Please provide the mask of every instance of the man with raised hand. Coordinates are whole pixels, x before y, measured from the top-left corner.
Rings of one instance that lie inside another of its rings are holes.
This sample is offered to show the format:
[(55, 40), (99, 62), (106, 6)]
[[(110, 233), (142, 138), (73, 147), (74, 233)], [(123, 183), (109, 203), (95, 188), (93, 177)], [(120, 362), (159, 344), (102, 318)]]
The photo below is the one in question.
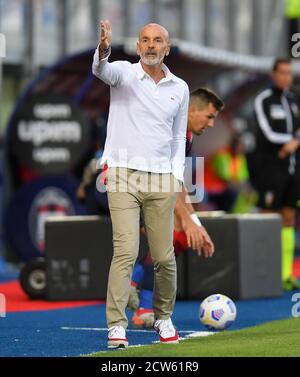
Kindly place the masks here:
[[(107, 191), (113, 230), (113, 240), (114, 252), (109, 275), (106, 309), (108, 332), (108, 348), (127, 347), (126, 329), (128, 322), (125, 311), (129, 296), (132, 270), (137, 257), (139, 248), (140, 210), (142, 209), (155, 272), (153, 298), (153, 307), (155, 319), (154, 327), (158, 333), (162, 343), (178, 343), (179, 337), (171, 319), (176, 297), (176, 265), (173, 242), (174, 209), (178, 192), (182, 186), (185, 160), (185, 148), (189, 94), (188, 86), (184, 81), (174, 75), (163, 63), (164, 57), (168, 55), (170, 50), (169, 34), (165, 28), (157, 24), (148, 24), (141, 29), (137, 45), (137, 52), (140, 57), (140, 62), (133, 64), (127, 61), (108, 62), (111, 47), (112, 35), (110, 21), (101, 21), (101, 33), (100, 42), (94, 54), (93, 72), (97, 77), (110, 86), (110, 106), (106, 141), (101, 164), (108, 164), (107, 181)], [(138, 179), (146, 183), (143, 189), (137, 183)], [(157, 190), (148, 189), (158, 183)], [(169, 181), (168, 191), (163, 183)]]

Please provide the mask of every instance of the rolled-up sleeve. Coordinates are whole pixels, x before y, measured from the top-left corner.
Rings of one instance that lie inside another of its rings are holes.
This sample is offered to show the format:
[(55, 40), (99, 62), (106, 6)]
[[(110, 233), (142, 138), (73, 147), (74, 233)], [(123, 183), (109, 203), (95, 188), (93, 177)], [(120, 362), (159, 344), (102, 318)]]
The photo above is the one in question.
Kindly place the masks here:
[(185, 156), (186, 137), (187, 127), (188, 108), (189, 102), (189, 90), (187, 85), (186, 85), (180, 107), (174, 121), (173, 130), (173, 135), (171, 151), (171, 156), (172, 172), (175, 177), (179, 180), (183, 182), (184, 178)]
[(117, 61), (110, 63), (108, 60), (110, 53), (103, 59), (99, 60), (99, 52), (97, 47), (94, 54), (92, 67), (92, 71), (95, 76), (108, 85), (113, 86), (117, 86), (122, 83), (124, 74), (122, 61)]

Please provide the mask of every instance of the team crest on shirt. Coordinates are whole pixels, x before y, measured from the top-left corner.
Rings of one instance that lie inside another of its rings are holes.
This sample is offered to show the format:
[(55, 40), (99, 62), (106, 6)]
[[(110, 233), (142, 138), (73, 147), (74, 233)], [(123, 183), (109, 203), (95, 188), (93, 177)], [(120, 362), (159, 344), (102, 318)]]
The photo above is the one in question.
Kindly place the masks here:
[(282, 106), (277, 104), (275, 105), (271, 105), (270, 110), (270, 117), (275, 120), (279, 120), (284, 119), (286, 118), (286, 114)]

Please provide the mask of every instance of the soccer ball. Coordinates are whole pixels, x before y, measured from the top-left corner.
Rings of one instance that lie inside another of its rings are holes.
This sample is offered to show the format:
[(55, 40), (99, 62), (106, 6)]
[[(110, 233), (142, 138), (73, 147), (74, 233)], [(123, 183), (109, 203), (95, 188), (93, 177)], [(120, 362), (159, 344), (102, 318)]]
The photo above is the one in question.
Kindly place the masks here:
[(215, 294), (208, 297), (200, 304), (199, 317), (201, 323), (210, 329), (223, 330), (227, 328), (235, 321), (237, 312), (236, 307), (233, 301), (228, 297), (224, 295), (220, 294)]

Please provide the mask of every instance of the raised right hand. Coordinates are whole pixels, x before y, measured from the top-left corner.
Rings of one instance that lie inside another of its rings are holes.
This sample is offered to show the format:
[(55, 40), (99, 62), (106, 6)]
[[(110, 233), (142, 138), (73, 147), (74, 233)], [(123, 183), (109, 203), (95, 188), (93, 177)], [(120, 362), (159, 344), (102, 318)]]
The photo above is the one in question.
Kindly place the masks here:
[(109, 20), (101, 20), (100, 23), (101, 34), (100, 35), (100, 42), (99, 44), (100, 50), (107, 50), (109, 47), (111, 43), (112, 39), (111, 25)]

